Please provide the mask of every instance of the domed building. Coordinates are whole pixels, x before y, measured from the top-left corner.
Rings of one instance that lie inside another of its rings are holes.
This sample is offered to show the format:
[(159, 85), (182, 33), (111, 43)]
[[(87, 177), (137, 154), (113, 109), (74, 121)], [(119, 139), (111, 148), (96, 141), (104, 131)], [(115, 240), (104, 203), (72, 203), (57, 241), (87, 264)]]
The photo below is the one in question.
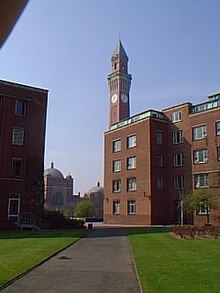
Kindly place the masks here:
[(98, 181), (96, 186), (92, 188), (87, 192), (85, 193), (84, 198), (84, 199), (88, 199), (93, 203), (94, 209), (94, 217), (97, 218), (102, 218), (103, 216), (103, 205), (104, 189), (101, 185), (100, 187), (100, 182)]
[(49, 176), (54, 178), (63, 179), (64, 179), (64, 176), (63, 175), (58, 169), (54, 168), (54, 164), (52, 161), (51, 165), (52, 166), (44, 171), (44, 176)]
[(51, 167), (45, 170), (44, 173), (45, 200), (45, 205), (44, 203), (45, 208), (50, 210), (69, 211), (73, 210), (78, 202), (80, 201), (80, 194), (76, 195), (73, 195), (73, 179), (71, 175), (67, 175), (65, 179), (64, 177), (60, 170), (54, 168), (54, 164), (52, 161), (51, 166)]

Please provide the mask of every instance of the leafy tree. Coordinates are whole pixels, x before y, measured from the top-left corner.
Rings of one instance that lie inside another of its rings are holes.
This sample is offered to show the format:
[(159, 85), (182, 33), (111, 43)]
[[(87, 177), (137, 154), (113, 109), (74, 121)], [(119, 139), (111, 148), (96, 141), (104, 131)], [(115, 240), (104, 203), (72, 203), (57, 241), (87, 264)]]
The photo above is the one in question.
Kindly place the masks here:
[(197, 189), (187, 195), (184, 199), (183, 205), (185, 210), (189, 212), (194, 212), (199, 210), (201, 206), (204, 208), (206, 216), (206, 223), (209, 224), (209, 215), (210, 211), (215, 205), (215, 201), (213, 193), (208, 189)]
[(92, 216), (94, 212), (94, 208), (93, 203), (89, 200), (84, 200), (80, 202), (76, 205), (74, 212), (75, 216), (80, 217), (87, 217)]

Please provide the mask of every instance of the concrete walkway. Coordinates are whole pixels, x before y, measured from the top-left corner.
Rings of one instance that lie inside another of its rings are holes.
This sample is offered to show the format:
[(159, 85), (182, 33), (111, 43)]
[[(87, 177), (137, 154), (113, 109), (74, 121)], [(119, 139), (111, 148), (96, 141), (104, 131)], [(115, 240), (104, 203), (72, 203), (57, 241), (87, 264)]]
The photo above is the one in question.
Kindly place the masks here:
[(33, 270), (7, 287), (1, 292), (20, 293), (25, 293), (40, 292), (38, 293), (67, 292), (94, 293), (140, 293), (141, 291), (136, 274), (134, 265), (126, 232), (126, 229), (120, 228), (105, 228), (107, 229), (100, 228), (92, 231), (87, 237), (83, 238), (46, 262)]

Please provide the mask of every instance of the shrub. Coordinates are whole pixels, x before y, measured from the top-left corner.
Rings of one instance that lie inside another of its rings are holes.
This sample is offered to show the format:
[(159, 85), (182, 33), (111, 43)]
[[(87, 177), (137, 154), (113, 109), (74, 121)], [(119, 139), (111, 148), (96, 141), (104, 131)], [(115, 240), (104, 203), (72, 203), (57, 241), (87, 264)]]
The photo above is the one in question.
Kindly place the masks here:
[(217, 238), (217, 232), (216, 227), (207, 225), (199, 227), (195, 226), (179, 226), (172, 228), (172, 233), (179, 237), (183, 239), (199, 239), (210, 238), (214, 239)]
[(70, 219), (66, 218), (63, 214), (58, 211), (51, 211), (47, 210), (46, 212), (45, 210), (41, 219), (41, 227), (44, 229), (63, 229), (80, 228), (84, 228), (84, 221), (82, 220), (74, 219)]

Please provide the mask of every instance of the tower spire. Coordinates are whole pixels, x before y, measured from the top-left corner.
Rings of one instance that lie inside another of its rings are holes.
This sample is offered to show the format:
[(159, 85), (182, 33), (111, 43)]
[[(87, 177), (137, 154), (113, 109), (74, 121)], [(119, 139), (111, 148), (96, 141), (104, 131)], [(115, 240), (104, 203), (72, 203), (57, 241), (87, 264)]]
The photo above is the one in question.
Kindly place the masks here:
[(126, 61), (127, 63), (128, 61), (128, 57), (123, 46), (121, 41), (119, 37), (119, 40), (117, 44), (114, 52), (112, 58), (118, 57), (122, 59), (123, 57)]

